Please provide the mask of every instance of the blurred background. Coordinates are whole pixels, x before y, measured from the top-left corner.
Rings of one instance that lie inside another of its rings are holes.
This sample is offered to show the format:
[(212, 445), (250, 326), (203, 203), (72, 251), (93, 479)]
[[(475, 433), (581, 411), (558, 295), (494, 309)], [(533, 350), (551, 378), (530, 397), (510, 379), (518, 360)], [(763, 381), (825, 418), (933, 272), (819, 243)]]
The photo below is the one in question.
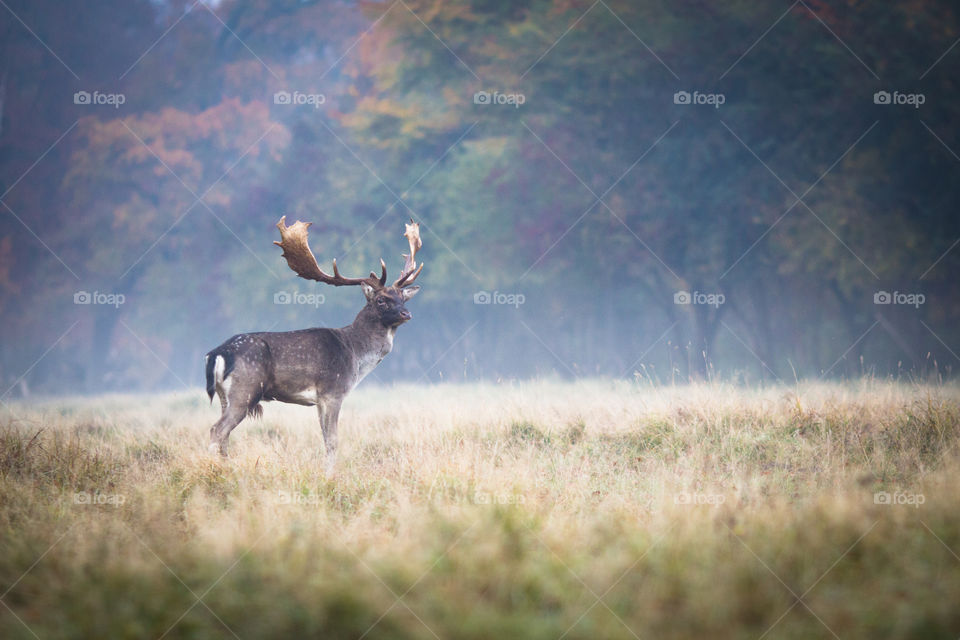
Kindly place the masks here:
[(729, 2), (402, 0), (391, 2), (106, 0), (94, 3), (2, 0), (0, 15), (0, 399), (32, 394), (171, 389), (201, 385), (203, 354), (237, 332), (347, 325), (364, 302), (360, 290), (307, 283), (288, 270), (274, 242), (279, 217), (312, 221), (311, 244), (322, 266), (335, 257), (345, 275), (365, 275), (383, 256), (393, 277), (402, 263), (404, 221), (421, 222), (423, 287), (390, 355), (370, 378), (383, 382), (601, 376), (672, 381), (717, 377), (755, 383), (872, 373), (883, 376), (949, 376), (960, 360), (959, 219), (960, 20), (955, 2)]

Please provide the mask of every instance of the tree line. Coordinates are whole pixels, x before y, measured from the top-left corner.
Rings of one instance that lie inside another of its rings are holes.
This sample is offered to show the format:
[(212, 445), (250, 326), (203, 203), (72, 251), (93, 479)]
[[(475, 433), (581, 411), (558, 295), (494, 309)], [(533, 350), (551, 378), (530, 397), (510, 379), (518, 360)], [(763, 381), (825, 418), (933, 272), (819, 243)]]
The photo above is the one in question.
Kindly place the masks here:
[[(808, 376), (949, 374), (958, 361), (958, 180), (957, 12), (951, 3), (782, 2), (768, 5), (591, 1), (467, 2), (105, 2), (73, 9), (45, 1), (8, 3), (0, 18), (4, 56), (0, 75), (0, 306), (5, 338), (0, 346), (0, 391), (172, 387), (199, 384), (203, 352), (235, 332), (347, 323), (362, 300), (295, 280), (272, 244), (278, 217), (310, 220), (314, 250), (322, 262), (336, 257), (343, 271), (364, 274), (383, 256), (391, 270), (399, 269), (403, 222), (412, 217), (423, 225), (424, 290), (392, 356), (377, 371), (383, 381), (598, 375), (676, 380), (721, 375), (776, 381)], [(294, 293), (313, 293), (311, 305), (281, 302)]]

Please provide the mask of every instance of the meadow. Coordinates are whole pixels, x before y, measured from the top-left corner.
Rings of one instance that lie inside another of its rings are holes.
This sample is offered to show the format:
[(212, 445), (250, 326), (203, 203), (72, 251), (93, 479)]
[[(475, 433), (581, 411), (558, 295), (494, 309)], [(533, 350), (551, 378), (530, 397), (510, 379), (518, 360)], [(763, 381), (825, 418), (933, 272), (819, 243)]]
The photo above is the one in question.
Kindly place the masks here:
[(960, 633), (960, 451), (960, 388), (953, 384), (896, 382), (866, 378), (842, 383), (799, 382), (796, 386), (749, 388), (718, 382), (677, 386), (606, 380), (386, 387), (361, 385), (343, 405), (338, 470), (327, 478), (315, 410), (269, 402), (262, 420), (246, 420), (232, 434), (229, 460), (207, 454), (208, 429), (219, 413), (200, 390), (162, 395), (117, 395), (14, 403), (0, 411), (0, 638), (545, 638), (956, 638)]

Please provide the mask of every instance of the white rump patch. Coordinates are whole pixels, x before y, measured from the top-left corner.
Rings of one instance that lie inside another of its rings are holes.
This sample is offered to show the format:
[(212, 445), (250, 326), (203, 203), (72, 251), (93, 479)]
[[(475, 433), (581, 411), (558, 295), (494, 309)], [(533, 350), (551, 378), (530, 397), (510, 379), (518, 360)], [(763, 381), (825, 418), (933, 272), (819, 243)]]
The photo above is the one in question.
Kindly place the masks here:
[(222, 355), (217, 355), (215, 360), (213, 372), (215, 387), (226, 395), (228, 394), (231, 382), (228, 378), (224, 379), (224, 373), (226, 366), (225, 360)]

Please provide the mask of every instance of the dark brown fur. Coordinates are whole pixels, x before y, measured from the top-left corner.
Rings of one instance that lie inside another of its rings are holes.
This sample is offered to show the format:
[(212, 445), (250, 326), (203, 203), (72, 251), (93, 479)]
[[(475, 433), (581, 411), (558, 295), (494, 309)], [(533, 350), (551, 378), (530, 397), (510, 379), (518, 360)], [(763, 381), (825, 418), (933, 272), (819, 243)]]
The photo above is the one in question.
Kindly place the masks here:
[[(318, 328), (287, 332), (262, 332), (235, 335), (206, 355), (207, 392), (212, 401), (214, 392), (221, 398), (222, 416), (211, 428), (211, 449), (225, 456), (230, 432), (247, 416), (259, 417), (263, 414), (259, 402), (272, 400), (308, 406), (317, 405), (326, 448), (328, 466), (333, 464), (337, 442), (337, 425), (340, 407), (344, 398), (391, 350), (396, 329), (412, 317), (404, 305), (420, 288), (415, 286), (402, 288), (388, 287), (377, 289), (364, 285), (367, 302), (352, 324), (338, 329)], [(218, 358), (222, 358), (222, 371), (217, 370)]]

